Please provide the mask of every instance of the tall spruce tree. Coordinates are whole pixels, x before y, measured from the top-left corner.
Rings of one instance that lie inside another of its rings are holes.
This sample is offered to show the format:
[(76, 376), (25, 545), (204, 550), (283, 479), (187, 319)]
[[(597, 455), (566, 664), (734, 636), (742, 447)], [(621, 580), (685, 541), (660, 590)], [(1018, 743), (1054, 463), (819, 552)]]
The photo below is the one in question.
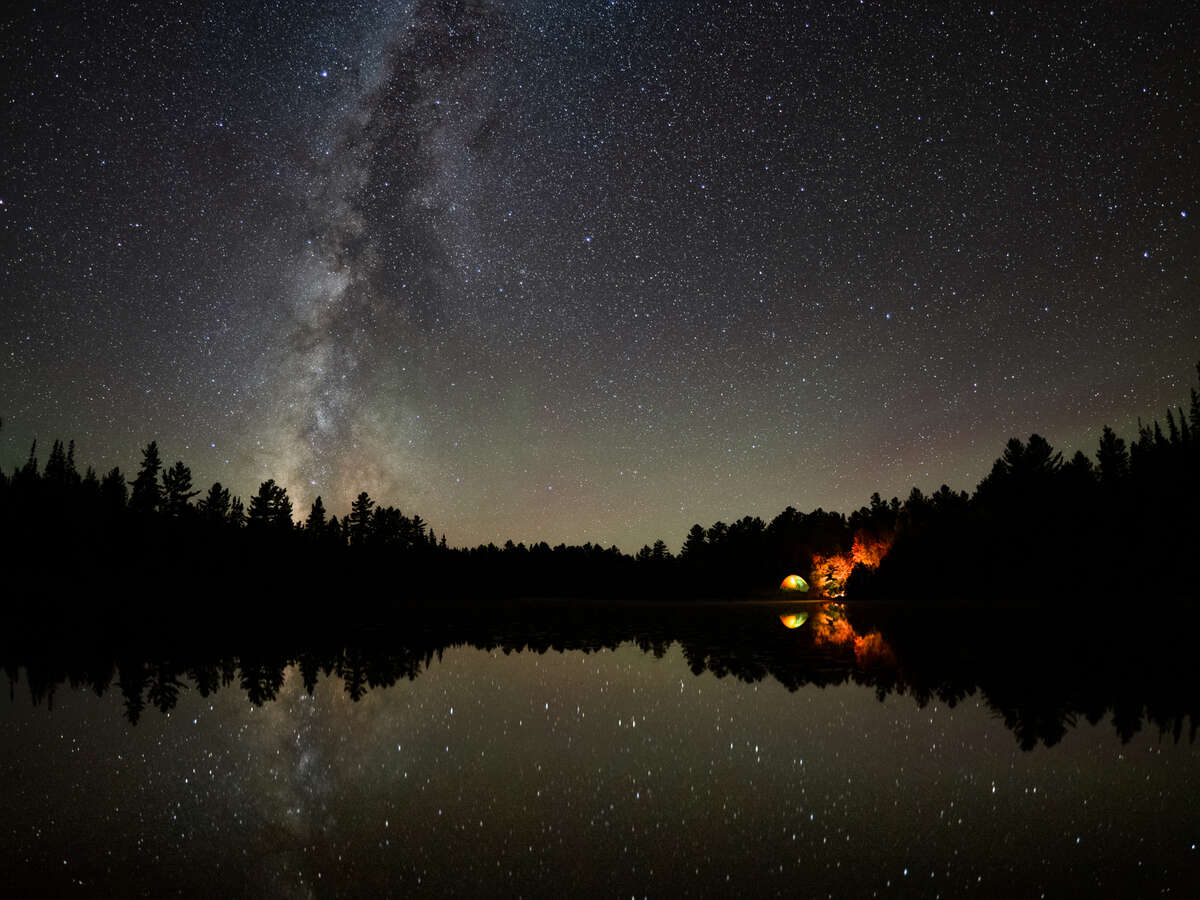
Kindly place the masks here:
[(103, 476), (100, 485), (100, 500), (102, 509), (107, 513), (114, 515), (124, 512), (128, 502), (128, 489), (125, 477), (119, 467), (115, 467)]
[(372, 508), (376, 505), (364, 490), (352, 503), (348, 529), (350, 545), (355, 546), (361, 546), (365, 544), (370, 536), (372, 524)]
[(231, 499), (228, 515), (228, 520), (229, 524), (234, 530), (238, 530), (244, 527), (246, 523), (246, 516), (243, 502), (239, 496), (235, 496)]
[(230, 509), (230, 493), (228, 489), (223, 487), (220, 482), (214, 482), (205, 497), (199, 501), (197, 505), (203, 520), (211, 524), (217, 525), (225, 523), (228, 518)]
[(289, 529), (293, 526), (292, 517), (293, 507), (286, 490), (271, 478), (260, 484), (258, 492), (251, 500), (247, 516), (249, 527), (260, 530), (270, 528), (280, 530)]
[(61, 440), (55, 440), (43, 471), (43, 479), (47, 484), (57, 488), (65, 487), (67, 479), (67, 469), (65, 448)]
[(68, 442), (66, 461), (66, 478), (68, 486), (73, 488), (78, 486), (82, 480), (77, 468), (75, 460), (75, 443), (73, 439)]
[(310, 508), (310, 512), (305, 521), (305, 530), (310, 538), (323, 537), (327, 526), (326, 513), (321, 496), (317, 496)]
[(1118, 437), (1112, 429), (1106, 425), (1103, 429), (1098, 450), (1096, 455), (1101, 483), (1110, 486), (1116, 485), (1124, 480), (1129, 474), (1130, 464), (1129, 456), (1124, 439)]
[(159, 473), (162, 466), (156, 441), (151, 441), (143, 450), (143, 459), (137, 476), (134, 480), (128, 509), (137, 514), (142, 515), (151, 514), (159, 510), (162, 500), (162, 494), (159, 482)]
[(190, 509), (190, 500), (199, 494), (199, 490), (192, 490), (192, 478), (190, 470), (182, 461), (177, 461), (172, 468), (162, 471), (162, 508), (165, 513), (174, 518), (179, 518), (189, 513)]

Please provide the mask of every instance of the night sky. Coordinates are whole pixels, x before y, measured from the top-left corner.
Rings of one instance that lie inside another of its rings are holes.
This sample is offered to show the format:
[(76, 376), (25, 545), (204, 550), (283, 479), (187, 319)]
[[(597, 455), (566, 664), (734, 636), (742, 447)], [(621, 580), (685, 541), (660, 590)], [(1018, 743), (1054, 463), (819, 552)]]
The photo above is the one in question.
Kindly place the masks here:
[(1137, 421), (1187, 399), (1200, 349), (1200, 17), (1189, 3), (999, 4), (566, 2), (562, 3), (93, 3), (21, 10), (0, 22), (4, 151), (0, 159), (0, 465), (21, 463), (31, 440), (75, 439), (80, 462), (135, 473), (142, 445), (157, 438), (167, 463), (184, 459), (201, 489), (218, 479), (246, 498), (269, 476), (286, 485), (301, 516), (318, 492), (339, 516), (359, 490), (427, 519), (455, 545), (511, 539), (615, 543), (629, 552), (661, 535), (676, 550), (690, 524), (820, 506), (846, 511), (913, 486), (973, 488), (1010, 436), (1040, 432), (1060, 449), (1093, 453), (1102, 424), (1130, 437)]

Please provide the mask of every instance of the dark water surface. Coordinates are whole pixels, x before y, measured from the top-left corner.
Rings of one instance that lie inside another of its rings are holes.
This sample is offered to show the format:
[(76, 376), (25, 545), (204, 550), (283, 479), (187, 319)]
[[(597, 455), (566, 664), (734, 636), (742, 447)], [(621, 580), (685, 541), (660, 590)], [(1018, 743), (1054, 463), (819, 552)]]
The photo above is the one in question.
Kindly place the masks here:
[[(773, 609), (743, 609), (687, 629), (711, 613), (681, 610), (591, 632), (581, 622), (510, 626), (498, 620), (414, 629), (404, 637), (373, 628), (371, 650), (279, 651), (273, 664), (231, 653), (204, 661), (183, 651), (93, 653), (73, 668), (52, 655), (5, 651), (13, 697), (2, 701), (0, 868), (11, 895), (365, 896), (998, 896), (1193, 896), (1200, 879), (1200, 749), (1194, 741), (1194, 708), (1141, 696), (1135, 722), (1120, 698), (1102, 702), (1076, 688), (1106, 680), (1096, 668), (1065, 688), (1041, 669), (1042, 699), (993, 686), (1014, 681), (972, 653), (950, 652), (940, 668), (918, 672), (895, 647), (815, 613), (801, 628), (786, 629)], [(964, 664), (987, 674), (962, 681)], [(683, 621), (674, 639), (667, 622)]]

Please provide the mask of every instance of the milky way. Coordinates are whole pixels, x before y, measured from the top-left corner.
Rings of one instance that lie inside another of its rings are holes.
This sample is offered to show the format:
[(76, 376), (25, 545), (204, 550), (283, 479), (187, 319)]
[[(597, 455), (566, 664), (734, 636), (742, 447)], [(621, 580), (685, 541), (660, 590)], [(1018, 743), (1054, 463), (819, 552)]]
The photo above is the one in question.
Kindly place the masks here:
[(449, 291), (470, 279), (475, 230), (472, 206), (480, 137), (487, 128), (494, 98), (486, 67), (502, 37), (498, 13), (485, 4), (447, 9), (437, 4), (421, 4), (383, 51), (378, 71), (342, 116), (313, 182), (308, 215), (312, 233), (296, 272), (294, 326), (281, 355), (267, 361), (279, 374), (271, 393), (281, 399), (277, 430), (263, 452), (263, 468), (275, 467), (287, 485), (307, 496), (324, 491), (343, 498), (362, 488), (386, 496), (409, 496), (420, 490), (409, 477), (412, 464), (407, 447), (429, 436), (407, 398), (405, 356), (428, 365), (424, 353), (411, 354), (426, 330), (462, 316)]
[(723, 4), (446, 2), (390, 5), (296, 3), (269, 16), (239, 3), (147, 12), (133, 20), (121, 3), (20, 13), (0, 30), (0, 50), (12, 75), (0, 89), (8, 122), (0, 178), (4, 355), (0, 356), (0, 465), (20, 463), (32, 439), (75, 438), (80, 460), (131, 470), (148, 439), (189, 464), (201, 488), (219, 479), (245, 498), (267, 477), (285, 483), (301, 513), (318, 493), (340, 515), (359, 489), (428, 520), (454, 544), (512, 539), (615, 543), (628, 550), (661, 536), (676, 548), (690, 525), (797, 508), (855, 509), (877, 491), (974, 487), (1010, 436), (1043, 433), (1060, 449), (1093, 452), (1102, 424), (1124, 433), (1186, 398), (1200, 344), (1197, 260), (1200, 21), (1182, 4), (985, 7), (875, 3)]

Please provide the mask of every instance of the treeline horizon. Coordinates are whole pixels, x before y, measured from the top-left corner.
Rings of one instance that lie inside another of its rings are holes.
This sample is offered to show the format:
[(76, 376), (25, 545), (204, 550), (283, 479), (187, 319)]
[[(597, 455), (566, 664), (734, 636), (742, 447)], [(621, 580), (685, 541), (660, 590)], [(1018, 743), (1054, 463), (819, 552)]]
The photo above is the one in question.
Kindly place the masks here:
[(26, 587), (53, 589), (56, 583), (85, 579), (133, 584), (174, 576), (189, 590), (200, 585), (181, 576), (188, 570), (227, 580), (218, 590), (235, 590), (234, 575), (260, 587), (312, 588), (356, 576), (372, 591), (354, 598), (361, 610), (377, 612), (396, 600), (419, 600), (422, 592), (468, 596), (602, 595), (676, 598), (757, 595), (777, 589), (783, 577), (796, 572), (809, 581), (816, 597), (919, 600), (939, 603), (1008, 602), (1040, 593), (1153, 591), (1193, 599), (1188, 558), (1200, 539), (1200, 394), (1192, 387), (1189, 406), (1166, 410), (1165, 423), (1142, 424), (1129, 444), (1104, 425), (1093, 460), (1080, 450), (1067, 460), (1041, 435), (1012, 439), (972, 494), (943, 486), (929, 496), (915, 486), (904, 501), (872, 494), (869, 504), (847, 515), (818, 508), (806, 514), (789, 505), (768, 523), (756, 516), (692, 526), (676, 555), (661, 538), (630, 555), (613, 546), (505, 542), (453, 548), (423, 518), (359, 493), (344, 516), (330, 515), (319, 495), (300, 522), (286, 488), (268, 478), (246, 504), (218, 481), (202, 493), (183, 460), (165, 466), (155, 440), (147, 445), (132, 481), (116, 466), (101, 476), (90, 465), (80, 474), (73, 444), (55, 440), (42, 467), (36, 439), (24, 463), (0, 474), (0, 529), (14, 561), (9, 574), (24, 574)]

